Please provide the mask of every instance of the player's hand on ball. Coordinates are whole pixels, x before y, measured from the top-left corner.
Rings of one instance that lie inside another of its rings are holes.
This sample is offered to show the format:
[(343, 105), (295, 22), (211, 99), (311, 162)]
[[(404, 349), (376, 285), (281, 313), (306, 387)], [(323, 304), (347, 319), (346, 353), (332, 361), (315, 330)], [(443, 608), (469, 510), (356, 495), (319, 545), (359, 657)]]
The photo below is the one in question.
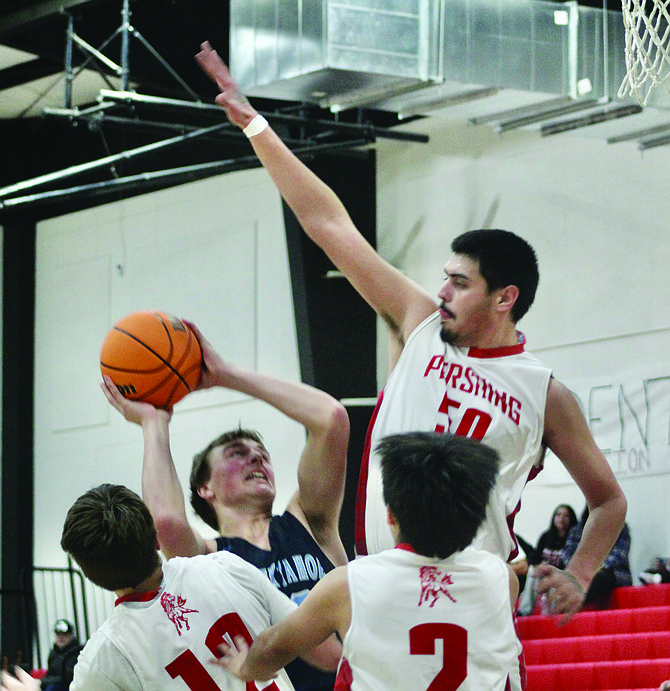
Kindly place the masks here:
[(164, 417), (168, 421), (171, 419), (172, 410), (158, 409), (150, 403), (139, 401), (134, 401), (124, 397), (119, 391), (117, 387), (109, 377), (105, 375), (103, 381), (100, 385), (102, 390), (110, 404), (128, 421), (142, 426), (144, 419)]
[(536, 588), (538, 594), (544, 595), (547, 608), (547, 614), (563, 615), (559, 621), (559, 626), (567, 623), (575, 613), (579, 611), (584, 601), (585, 595), (585, 589), (571, 573), (556, 568), (547, 564), (540, 564), (534, 568), (537, 577)]
[(204, 389), (219, 386), (227, 387), (229, 382), (228, 375), (234, 370), (233, 366), (225, 362), (211, 344), (204, 336), (197, 326), (191, 322), (184, 320), (184, 323), (192, 330), (199, 342), (202, 352), (203, 365), (200, 379), (195, 389)]

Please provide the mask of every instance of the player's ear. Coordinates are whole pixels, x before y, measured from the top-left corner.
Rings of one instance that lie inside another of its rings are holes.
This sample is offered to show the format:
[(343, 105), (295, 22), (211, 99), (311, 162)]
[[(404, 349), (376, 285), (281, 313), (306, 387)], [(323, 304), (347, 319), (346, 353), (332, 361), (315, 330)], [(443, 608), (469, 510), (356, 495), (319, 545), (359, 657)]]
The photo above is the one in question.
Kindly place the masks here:
[(514, 305), (519, 295), (519, 288), (515, 285), (510, 285), (498, 290), (496, 305), (497, 310), (503, 312), (509, 312)]
[(208, 484), (204, 484), (199, 486), (197, 490), (199, 496), (206, 501), (211, 501), (214, 497), (214, 491), (210, 488)]
[(387, 505), (386, 509), (387, 513), (387, 524), (390, 526), (395, 527), (398, 525), (395, 517), (390, 508)]

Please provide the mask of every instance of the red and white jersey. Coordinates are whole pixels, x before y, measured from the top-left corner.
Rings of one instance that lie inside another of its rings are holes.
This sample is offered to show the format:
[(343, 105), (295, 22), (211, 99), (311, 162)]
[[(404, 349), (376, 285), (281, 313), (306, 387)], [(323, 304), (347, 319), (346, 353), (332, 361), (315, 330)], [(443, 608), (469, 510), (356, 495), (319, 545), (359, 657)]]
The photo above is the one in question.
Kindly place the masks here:
[(444, 560), (422, 556), (402, 547), (352, 561), (347, 566), (351, 608), (351, 625), (343, 640), (343, 658), (336, 688), (357, 691), (424, 691), (431, 688), (455, 691), (503, 691), (507, 688), (520, 689), (518, 658), (522, 649), (514, 628), (509, 590), (509, 569), (499, 557), (470, 547)]
[(273, 586), (264, 574), (235, 555), (224, 551), (190, 558), (173, 558), (163, 564), (164, 578), (159, 590), (136, 597), (119, 599), (111, 616), (89, 640), (78, 659), (70, 691), (242, 691), (254, 689), (293, 691), (284, 669), (273, 682), (256, 682), (248, 686), (211, 661), (221, 642), (237, 635), (244, 635), (249, 642), (265, 629), (280, 620), (297, 606)]
[(517, 511), (524, 486), (541, 468), (544, 452), (542, 442), (546, 401), (551, 371), (524, 350), (523, 342), (514, 346), (486, 349), (450, 347), (440, 339), (440, 315), (436, 312), (419, 325), (408, 338), (399, 359), (380, 396), (369, 427), (358, 487), (356, 541), (357, 555), (374, 554), (393, 547), (393, 541), (387, 522), (382, 493), (381, 471), (378, 456), (374, 450), (378, 442), (387, 435), (420, 430), (446, 432), (482, 440), (497, 450), (501, 458), (500, 474), (487, 511), (487, 517), (473, 544), (507, 560), (516, 553), (516, 542), (512, 533), (512, 520)]

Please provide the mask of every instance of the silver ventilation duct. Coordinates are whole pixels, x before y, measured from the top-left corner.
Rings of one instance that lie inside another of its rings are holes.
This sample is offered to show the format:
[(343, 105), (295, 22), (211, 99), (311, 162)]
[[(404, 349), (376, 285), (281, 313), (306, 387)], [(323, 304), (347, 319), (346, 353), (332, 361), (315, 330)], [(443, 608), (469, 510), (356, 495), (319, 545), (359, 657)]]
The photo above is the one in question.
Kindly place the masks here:
[(500, 131), (521, 127), (536, 127), (549, 134), (583, 127), (612, 139), (631, 131), (670, 126), (670, 97), (664, 89), (656, 89), (644, 110), (634, 99), (620, 99), (616, 96), (626, 72), (622, 13), (581, 6), (576, 2), (552, 2), (534, 0), (231, 0), (231, 69), (241, 87), (248, 95), (312, 103), (335, 111), (360, 106), (380, 108), (404, 115), (445, 115), (466, 118), (477, 124), (489, 123)]

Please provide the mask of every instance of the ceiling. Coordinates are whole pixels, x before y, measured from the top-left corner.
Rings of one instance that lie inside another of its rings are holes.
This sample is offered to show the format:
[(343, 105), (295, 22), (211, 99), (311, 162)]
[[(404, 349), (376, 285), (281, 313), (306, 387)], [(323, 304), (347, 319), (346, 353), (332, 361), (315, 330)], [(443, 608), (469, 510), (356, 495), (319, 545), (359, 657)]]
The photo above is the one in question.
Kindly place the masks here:
[[(193, 58), (203, 40), (208, 40), (227, 60), (229, 11), (226, 0), (128, 0), (129, 20), (124, 22), (124, 0), (3, 0), (0, 15), (0, 171), (0, 214), (27, 209), (38, 216), (51, 216), (69, 209), (144, 192), (228, 170), (257, 165), (241, 132), (229, 126), (222, 111), (212, 104), (217, 90), (200, 70)], [(276, 112), (282, 116), (276, 127), (292, 147), (319, 151), (374, 140), (374, 129), (360, 128), (361, 113), (339, 114), (337, 126), (330, 112), (313, 107), (298, 108), (300, 104), (256, 99), (255, 104), (262, 112)], [(150, 101), (107, 104), (104, 113), (94, 113), (101, 89), (117, 93), (125, 86)], [(398, 121), (391, 113), (364, 113), (364, 121), (383, 131)], [(70, 102), (67, 101), (66, 50), (70, 21), (73, 30)], [(306, 120), (314, 125), (306, 132), (298, 125)], [(72, 116), (92, 108), (90, 117)], [(123, 39), (128, 40), (124, 59)]]
[[(128, 22), (124, 22), (124, 0), (2, 0), (0, 15), (0, 183), (0, 214), (27, 209), (40, 216), (54, 215), (77, 204), (84, 205), (135, 194), (222, 171), (256, 164), (241, 133), (227, 126), (222, 111), (211, 105), (217, 90), (200, 71), (193, 58), (203, 40), (208, 39), (226, 60), (228, 56), (229, 10), (228, 0), (127, 0)], [(281, 114), (275, 125), (293, 148), (346, 148), (383, 136), (394, 136), (392, 127), (400, 122), (395, 113), (377, 109), (354, 109), (333, 115), (329, 110), (292, 102), (256, 99), (254, 104), (261, 111)], [(149, 98), (128, 103), (118, 99), (105, 105), (104, 114), (96, 111), (101, 89), (117, 93), (124, 88)], [(72, 77), (70, 90), (65, 76), (69, 26), (72, 30)], [(580, 4), (620, 11), (620, 3), (592, 0)], [(128, 40), (124, 59), (123, 40)]]

